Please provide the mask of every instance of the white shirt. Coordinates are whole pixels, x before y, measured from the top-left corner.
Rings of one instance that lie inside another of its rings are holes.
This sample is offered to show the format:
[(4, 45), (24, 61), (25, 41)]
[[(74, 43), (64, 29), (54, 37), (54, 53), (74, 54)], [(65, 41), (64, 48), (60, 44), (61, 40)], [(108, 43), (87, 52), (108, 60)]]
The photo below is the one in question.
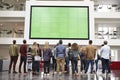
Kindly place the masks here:
[(68, 52), (70, 48), (71, 50), (71, 47), (67, 47), (69, 48), (66, 48), (66, 57), (68, 57)]
[(111, 52), (110, 47), (111, 46), (105, 45), (102, 47), (101, 46), (100, 54), (102, 58), (106, 59), (110, 59)]

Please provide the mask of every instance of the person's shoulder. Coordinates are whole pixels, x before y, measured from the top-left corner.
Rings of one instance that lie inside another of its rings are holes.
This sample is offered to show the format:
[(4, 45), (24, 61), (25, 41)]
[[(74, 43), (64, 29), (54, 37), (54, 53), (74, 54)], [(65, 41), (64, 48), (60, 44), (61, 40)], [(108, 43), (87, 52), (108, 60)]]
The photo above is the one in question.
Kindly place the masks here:
[(66, 48), (64, 45), (62, 46), (65, 48)]
[(19, 46), (15, 44), (14, 46), (17, 47)]

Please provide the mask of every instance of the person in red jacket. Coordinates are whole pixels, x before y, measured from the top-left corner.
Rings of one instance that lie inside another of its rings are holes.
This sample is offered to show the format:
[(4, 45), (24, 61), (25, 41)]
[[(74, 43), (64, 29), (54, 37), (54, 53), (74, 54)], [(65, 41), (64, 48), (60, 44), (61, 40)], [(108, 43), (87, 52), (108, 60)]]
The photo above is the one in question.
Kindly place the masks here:
[(27, 55), (27, 47), (26, 40), (23, 40), (23, 43), (20, 47), (20, 55), (21, 53), (20, 58), (19, 71), (20, 74), (21, 72), (21, 68), (23, 61), (24, 63), (24, 73), (26, 73), (26, 67)]

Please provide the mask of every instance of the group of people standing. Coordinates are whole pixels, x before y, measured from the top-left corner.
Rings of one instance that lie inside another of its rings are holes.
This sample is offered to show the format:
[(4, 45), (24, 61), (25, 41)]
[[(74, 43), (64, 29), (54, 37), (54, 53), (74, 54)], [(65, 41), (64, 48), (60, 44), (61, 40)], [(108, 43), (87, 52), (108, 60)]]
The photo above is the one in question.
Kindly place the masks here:
[(92, 40), (89, 40), (89, 44), (87, 46), (83, 46), (81, 47), (76, 43), (70, 44), (72, 43), (68, 43), (68, 47), (64, 46), (62, 40), (59, 40), (59, 43), (56, 45), (55, 45), (53, 49), (49, 46), (49, 42), (45, 42), (44, 47), (42, 48), (40, 48), (39, 44), (35, 42), (30, 46), (28, 48), (27, 41), (25, 40), (23, 40), (23, 44), (19, 46), (21, 47), (19, 49), (17, 45), (16, 44), (16, 40), (13, 40), (13, 44), (9, 46), (10, 62), (9, 69), (9, 73), (11, 73), (12, 63), (13, 65), (13, 73), (17, 73), (17, 70), (16, 72), (15, 68), (19, 54), (20, 56), (19, 73), (21, 73), (21, 68), (23, 61), (24, 63), (24, 68), (23, 70), (25, 74), (27, 72), (26, 67), (26, 62), (28, 62), (28, 71), (32, 71), (33, 74), (35, 74), (39, 73), (40, 65), (40, 61), (43, 60), (44, 62), (43, 68), (44, 72), (45, 75), (49, 75), (50, 71), (51, 63), (50, 65), (51, 58), (53, 63), (52, 66), (55, 72), (58, 72), (56, 73), (60, 74), (60, 72), (65, 73), (69, 73), (70, 71), (70, 61), (71, 63), (71, 70), (73, 75), (78, 75), (78, 60), (80, 60), (80, 68), (81, 72), (87, 73), (88, 71), (89, 66), (91, 63), (90, 73), (93, 73), (94, 71), (94, 63), (96, 63), (96, 70), (97, 72), (98, 64), (98, 60), (101, 60), (102, 62), (102, 73), (106, 73), (105, 72), (106, 69), (108, 74), (109, 73), (111, 72), (109, 64), (109, 62), (111, 58), (111, 53), (110, 48), (107, 44), (107, 41), (104, 41), (104, 45), (102, 46), (100, 50), (100, 54), (97, 54), (97, 47), (93, 46), (92, 44)]

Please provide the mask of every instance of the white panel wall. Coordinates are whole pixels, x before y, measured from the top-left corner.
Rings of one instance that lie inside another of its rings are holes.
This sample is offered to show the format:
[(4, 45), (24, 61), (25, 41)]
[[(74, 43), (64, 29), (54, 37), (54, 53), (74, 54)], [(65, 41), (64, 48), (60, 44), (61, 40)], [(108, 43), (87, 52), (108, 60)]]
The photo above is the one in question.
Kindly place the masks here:
[(115, 19), (113, 18), (120, 19), (120, 12), (95, 12), (94, 14), (95, 18), (103, 18), (103, 19), (108, 18), (112, 18)]

